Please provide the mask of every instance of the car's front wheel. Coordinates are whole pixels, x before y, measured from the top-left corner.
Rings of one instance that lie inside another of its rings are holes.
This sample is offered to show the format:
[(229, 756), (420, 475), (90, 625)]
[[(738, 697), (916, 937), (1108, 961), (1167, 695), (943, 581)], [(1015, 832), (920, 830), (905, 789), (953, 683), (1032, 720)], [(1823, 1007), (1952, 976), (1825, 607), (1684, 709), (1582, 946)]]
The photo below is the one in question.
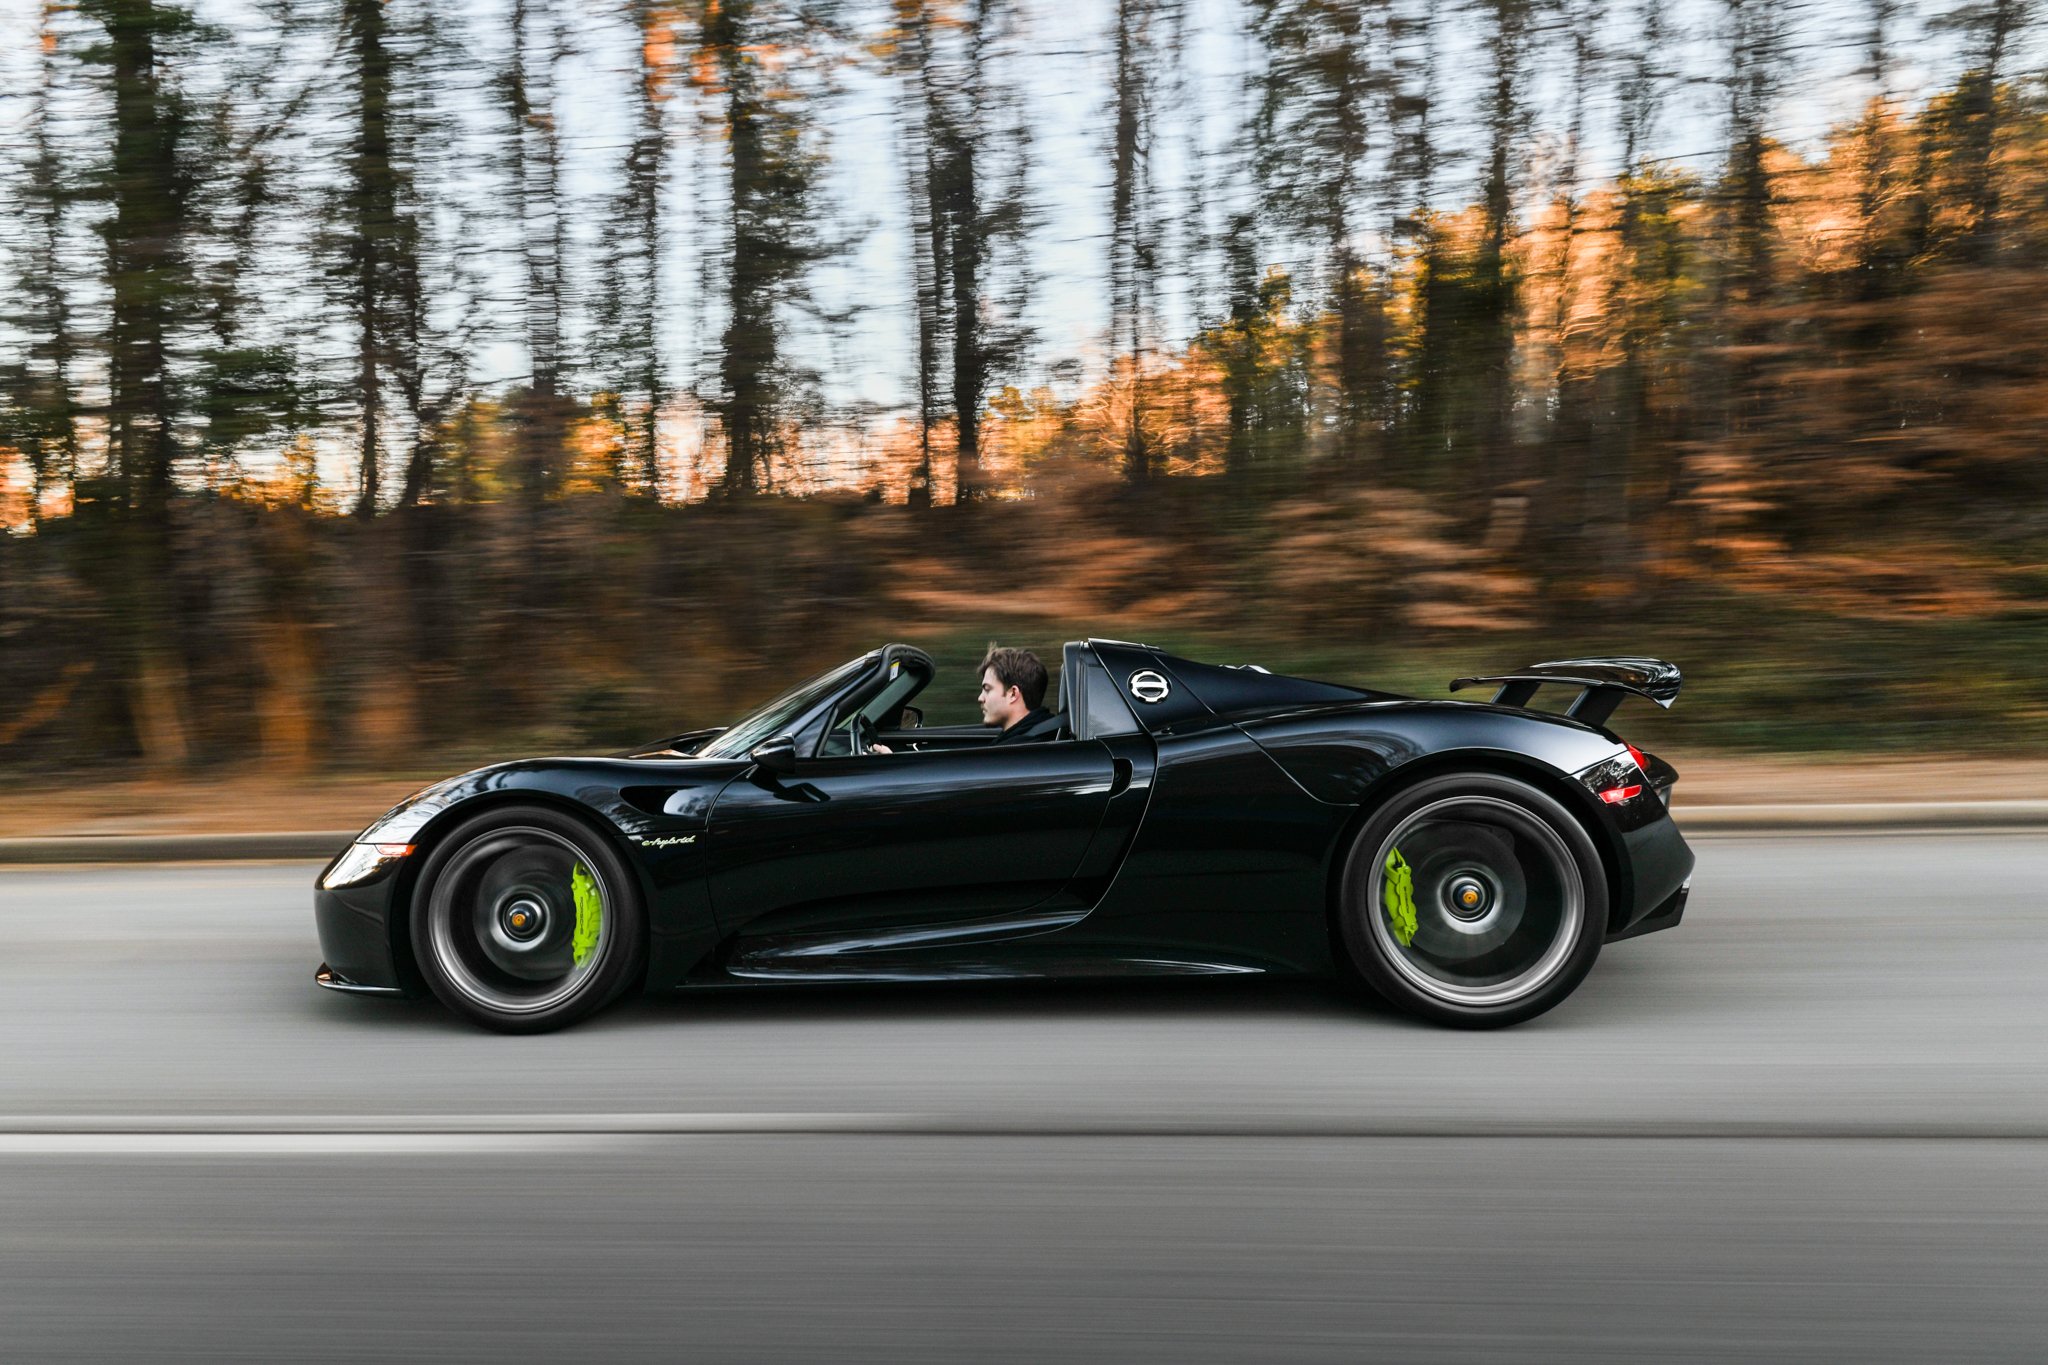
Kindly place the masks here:
[(623, 859), (604, 839), (567, 814), (543, 806), (515, 806), (484, 812), (437, 839), (418, 880), (410, 929), (416, 959), (433, 993), (454, 1012), (488, 1028), (506, 1032), (541, 1032), (574, 1023), (613, 1000), (637, 974), (644, 951), (643, 917), (636, 887)]
[(1557, 800), (1527, 783), (1503, 775), (1474, 773), (1434, 777), (1398, 794), (1360, 829), (1347, 859), (1339, 909), (1342, 937), (1352, 963), (1375, 991), (1412, 1013), (1456, 1026), (1482, 1028), (1513, 1024), (1545, 1012), (1573, 992), (1598, 957), (1607, 922), (1608, 896), (1602, 863), (1587, 831)]

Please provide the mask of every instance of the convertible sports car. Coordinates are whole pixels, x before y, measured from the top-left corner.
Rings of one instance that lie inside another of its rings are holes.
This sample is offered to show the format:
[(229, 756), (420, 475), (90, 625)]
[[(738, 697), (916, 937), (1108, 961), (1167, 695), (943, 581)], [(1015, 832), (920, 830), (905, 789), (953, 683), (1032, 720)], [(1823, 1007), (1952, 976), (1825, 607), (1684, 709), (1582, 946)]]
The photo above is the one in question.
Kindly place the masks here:
[[(985, 727), (925, 727), (914, 702), (936, 672), (924, 651), (893, 643), (809, 679), (728, 728), (694, 732), (615, 758), (543, 758), (495, 765), (426, 788), (379, 818), (319, 874), (315, 897), (324, 987), (368, 995), (431, 992), (455, 1012), (489, 1028), (529, 1033), (570, 1024), (634, 988), (657, 992), (750, 984), (1270, 973), (1347, 976), (1416, 1014), (1464, 1028), (1508, 1025), (1547, 1011), (1578, 986), (1604, 944), (1678, 924), (1695, 860), (1667, 812), (1675, 771), (1603, 727), (1631, 694), (1668, 707), (1681, 687), (1678, 669), (1655, 659), (1571, 659), (1450, 685), (1493, 684), (1492, 701), (1426, 700), (1172, 657), (1150, 646), (1096, 639), (1065, 645), (1056, 712), (1032, 742), (996, 745)], [(1576, 689), (1562, 713), (1528, 707), (1546, 683)]]

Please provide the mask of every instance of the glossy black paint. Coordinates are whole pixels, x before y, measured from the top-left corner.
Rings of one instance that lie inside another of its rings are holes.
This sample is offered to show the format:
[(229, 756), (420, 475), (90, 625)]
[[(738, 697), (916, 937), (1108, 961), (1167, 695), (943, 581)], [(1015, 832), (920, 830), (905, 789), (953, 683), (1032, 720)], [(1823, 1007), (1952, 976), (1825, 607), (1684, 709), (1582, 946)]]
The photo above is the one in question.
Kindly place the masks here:
[[(497, 804), (544, 802), (577, 814), (617, 845), (639, 877), (649, 916), (649, 991), (755, 982), (1335, 971), (1330, 918), (1338, 874), (1355, 829), (1392, 794), (1421, 777), (1459, 768), (1510, 772), (1551, 790), (1588, 826), (1609, 867), (1612, 938), (1657, 928), (1694, 862), (1653, 781), (1632, 802), (1608, 806), (1596, 794), (1614, 764), (1639, 772), (1614, 735), (1582, 720), (1495, 704), (1424, 700), (1186, 660), (1126, 642), (1086, 641), (1066, 647), (1059, 705), (1067, 724), (1051, 742), (994, 746), (979, 727), (890, 728), (879, 735), (896, 753), (846, 753), (848, 727), (862, 706), (903, 706), (894, 678), (930, 681), (930, 659), (906, 646), (888, 646), (847, 667), (845, 685), (789, 719), (794, 770), (779, 774), (745, 756), (697, 757), (721, 731), (697, 731), (611, 758), (534, 759), (495, 765), (431, 787), (364, 832), (361, 843), (397, 839), (423, 851), (457, 822)], [(405, 923), (419, 852), (360, 883), (316, 887), (316, 917), (325, 961), (350, 984), (411, 988)]]
[(1071, 741), (890, 755), (821, 758), (805, 763), (788, 779), (757, 771), (728, 786), (718, 803), (699, 860), (722, 934), (736, 937), (797, 935), (806, 938), (892, 926), (907, 930), (1001, 916), (1061, 901), (1108, 805), (1115, 770), (1107, 747), (1098, 742)]
[(1613, 942), (1675, 927), (1680, 924), (1690, 891), (1689, 884), (1682, 884), (1667, 899), (1653, 908), (1640, 919), (1627, 927), (1610, 933), (1607, 942)]

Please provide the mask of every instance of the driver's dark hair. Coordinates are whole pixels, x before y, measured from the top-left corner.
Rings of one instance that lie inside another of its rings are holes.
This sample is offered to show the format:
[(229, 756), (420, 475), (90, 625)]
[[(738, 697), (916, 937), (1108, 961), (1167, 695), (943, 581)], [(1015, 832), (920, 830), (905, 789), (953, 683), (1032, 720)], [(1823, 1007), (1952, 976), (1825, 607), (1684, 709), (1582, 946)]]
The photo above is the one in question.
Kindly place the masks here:
[(996, 646), (992, 643), (976, 671), (977, 680), (992, 669), (1003, 688), (1017, 687), (1027, 708), (1035, 710), (1040, 707), (1048, 687), (1048, 674), (1045, 666), (1034, 652), (1028, 650)]

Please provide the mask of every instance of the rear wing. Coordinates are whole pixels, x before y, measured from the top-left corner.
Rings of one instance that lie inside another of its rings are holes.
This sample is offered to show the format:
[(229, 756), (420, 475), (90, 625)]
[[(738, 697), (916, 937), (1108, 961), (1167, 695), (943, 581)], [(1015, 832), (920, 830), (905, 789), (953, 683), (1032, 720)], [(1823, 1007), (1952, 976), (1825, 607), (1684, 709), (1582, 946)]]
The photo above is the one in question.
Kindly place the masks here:
[(1493, 704), (1525, 708), (1541, 686), (1548, 684), (1572, 685), (1582, 689), (1563, 714), (1591, 725), (1602, 725), (1627, 696), (1641, 696), (1667, 709), (1674, 703), (1683, 681), (1678, 666), (1658, 659), (1621, 657), (1565, 660), (1534, 664), (1508, 674), (1456, 678), (1449, 684), (1452, 691), (1480, 684), (1498, 684)]

